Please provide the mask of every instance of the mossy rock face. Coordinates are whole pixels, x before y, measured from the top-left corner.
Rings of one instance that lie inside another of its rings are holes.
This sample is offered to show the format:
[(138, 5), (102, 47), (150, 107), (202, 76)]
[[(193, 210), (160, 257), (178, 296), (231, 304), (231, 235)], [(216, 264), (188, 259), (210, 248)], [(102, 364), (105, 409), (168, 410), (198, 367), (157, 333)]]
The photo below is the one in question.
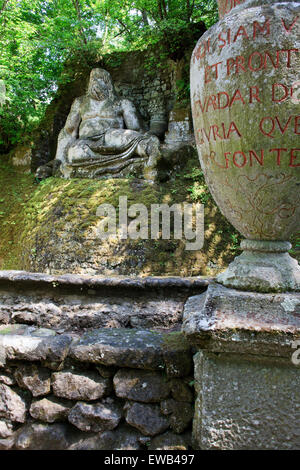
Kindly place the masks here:
[[(176, 165), (176, 173), (168, 176), (168, 180), (153, 186), (131, 177), (121, 179), (99, 180), (49, 178), (40, 184), (36, 184), (33, 176), (18, 173), (3, 161), (0, 165), (0, 269), (14, 269), (57, 274), (70, 273), (114, 275), (176, 275), (180, 276), (203, 275), (213, 275), (224, 269), (237, 253), (239, 236), (219, 212), (211, 198), (203, 179), (196, 157), (190, 156), (187, 162)], [(97, 206), (107, 202), (118, 208), (120, 195), (128, 197), (128, 207), (135, 203), (143, 203), (149, 210), (152, 203), (165, 203), (170, 206), (175, 203), (190, 202), (203, 202), (205, 206), (205, 241), (203, 249), (199, 251), (185, 251), (185, 240), (175, 240), (171, 231), (171, 240), (99, 240), (96, 231), (99, 219), (96, 215)]]

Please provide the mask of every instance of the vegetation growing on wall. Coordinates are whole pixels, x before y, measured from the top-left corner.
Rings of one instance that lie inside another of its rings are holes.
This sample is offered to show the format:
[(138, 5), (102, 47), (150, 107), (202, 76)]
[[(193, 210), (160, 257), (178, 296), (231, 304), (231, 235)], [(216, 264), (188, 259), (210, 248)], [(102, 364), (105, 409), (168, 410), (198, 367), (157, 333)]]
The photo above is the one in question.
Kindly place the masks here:
[[(86, 260), (91, 232), (97, 222), (96, 209), (102, 203), (110, 203), (117, 207), (120, 195), (128, 195), (128, 206), (136, 202), (145, 204), (148, 209), (152, 203), (160, 203), (203, 202), (205, 206), (205, 245), (202, 251), (196, 252), (186, 252), (184, 242), (180, 240), (129, 240), (124, 244), (113, 244), (106, 247), (101, 253), (109, 259), (112, 265), (106, 267), (122, 274), (157, 275), (199, 275), (212, 274), (223, 269), (232, 259), (237, 252), (239, 239), (237, 233), (221, 215), (212, 200), (199, 169), (197, 159), (191, 158), (185, 167), (179, 170), (174, 178), (160, 186), (140, 185), (140, 181), (133, 178), (105, 180), (89, 180), (83, 179), (65, 180), (58, 178), (50, 178), (40, 185), (36, 184), (32, 175), (23, 175), (12, 170), (8, 165), (2, 164), (0, 175), (0, 199), (1, 203), (0, 230), (2, 235), (0, 243), (0, 269), (20, 269), (41, 270), (41, 262), (47, 264), (47, 255), (49, 260), (65, 258), (67, 262), (75, 257), (77, 264)], [(94, 251), (97, 247), (94, 240), (91, 247)], [(67, 270), (73, 271), (74, 266)]]

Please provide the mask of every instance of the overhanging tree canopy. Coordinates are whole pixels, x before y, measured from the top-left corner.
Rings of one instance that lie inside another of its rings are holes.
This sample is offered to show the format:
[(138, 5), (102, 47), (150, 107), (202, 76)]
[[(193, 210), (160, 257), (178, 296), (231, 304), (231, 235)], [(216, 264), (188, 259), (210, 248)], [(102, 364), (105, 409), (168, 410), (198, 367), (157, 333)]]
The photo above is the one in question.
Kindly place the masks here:
[(144, 49), (159, 43), (162, 53), (176, 59), (179, 50), (184, 47), (184, 41), (197, 33), (197, 24), (204, 21), (208, 27), (217, 20), (216, 0), (54, 0), (0, 0), (0, 80), (4, 81), (6, 89), (6, 101), (0, 108), (0, 149), (7, 150), (35, 127), (43, 115), (45, 108), (55, 93), (57, 86), (73, 78), (74, 68), (65, 66), (66, 62), (83, 66), (92, 65), (104, 54), (117, 50), (129, 50)]

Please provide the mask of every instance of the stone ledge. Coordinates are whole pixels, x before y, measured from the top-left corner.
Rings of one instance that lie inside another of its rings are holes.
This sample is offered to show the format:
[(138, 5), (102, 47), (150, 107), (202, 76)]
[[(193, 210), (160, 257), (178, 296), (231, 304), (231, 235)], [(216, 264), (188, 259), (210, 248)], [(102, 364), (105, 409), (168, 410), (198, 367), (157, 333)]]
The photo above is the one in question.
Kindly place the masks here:
[(149, 370), (165, 370), (168, 376), (172, 376), (179, 377), (188, 375), (191, 371), (192, 365), (192, 357), (190, 347), (179, 332), (167, 334), (144, 330), (126, 329), (101, 329), (91, 331), (85, 334), (78, 340), (73, 342), (70, 352), (70, 356), (78, 361), (95, 363), (110, 366), (114, 366), (144, 369)]
[(114, 288), (147, 289), (167, 288), (182, 289), (204, 288), (208, 286), (212, 278), (192, 278), (170, 277), (127, 277), (123, 276), (109, 277), (69, 274), (61, 275), (49, 275), (41, 273), (35, 273), (23, 271), (15, 271), (0, 271), (0, 285), (22, 283), (33, 285), (48, 285), (53, 288), (53, 282), (56, 287), (80, 287), (89, 289)]
[(43, 274), (18, 271), (0, 271), (0, 324), (27, 324), (41, 327), (50, 328), (59, 332), (81, 332), (87, 329), (110, 328), (119, 328), (154, 329), (168, 331), (178, 330), (181, 325), (184, 304), (188, 297), (205, 291), (210, 280), (198, 278), (137, 278), (119, 277), (109, 278), (96, 276), (92, 277), (68, 274), (61, 276), (54, 276)]
[(192, 355), (189, 344), (185, 340), (180, 332), (166, 334), (144, 330), (107, 328), (92, 330), (79, 337), (75, 337), (71, 335), (58, 335), (50, 330), (36, 328), (25, 325), (1, 325), (0, 330), (0, 347), (3, 357), (8, 360), (39, 361), (46, 364), (49, 368), (56, 369), (61, 368), (61, 364), (68, 358), (81, 362), (101, 365), (165, 371), (168, 376), (177, 377), (188, 376), (192, 369)]
[(212, 282), (206, 293), (189, 298), (185, 305), (183, 317), (183, 332), (190, 342), (199, 348), (215, 352), (223, 352), (244, 354), (261, 355), (286, 358), (290, 359), (293, 353), (292, 342), (300, 338), (300, 293), (294, 293), (262, 294), (231, 289)]

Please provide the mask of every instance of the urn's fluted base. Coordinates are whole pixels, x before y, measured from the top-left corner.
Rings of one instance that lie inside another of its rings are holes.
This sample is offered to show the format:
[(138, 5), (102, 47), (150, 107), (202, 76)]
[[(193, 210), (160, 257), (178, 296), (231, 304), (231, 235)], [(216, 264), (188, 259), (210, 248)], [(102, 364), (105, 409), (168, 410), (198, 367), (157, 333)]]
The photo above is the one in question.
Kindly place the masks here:
[(253, 291), (266, 293), (273, 292), (300, 291), (300, 268), (298, 262), (289, 255), (287, 251), (291, 249), (291, 244), (287, 242), (248, 240), (244, 240), (241, 244), (241, 248), (245, 251), (229, 265), (228, 269), (217, 277), (217, 282), (229, 287), (241, 290)]

